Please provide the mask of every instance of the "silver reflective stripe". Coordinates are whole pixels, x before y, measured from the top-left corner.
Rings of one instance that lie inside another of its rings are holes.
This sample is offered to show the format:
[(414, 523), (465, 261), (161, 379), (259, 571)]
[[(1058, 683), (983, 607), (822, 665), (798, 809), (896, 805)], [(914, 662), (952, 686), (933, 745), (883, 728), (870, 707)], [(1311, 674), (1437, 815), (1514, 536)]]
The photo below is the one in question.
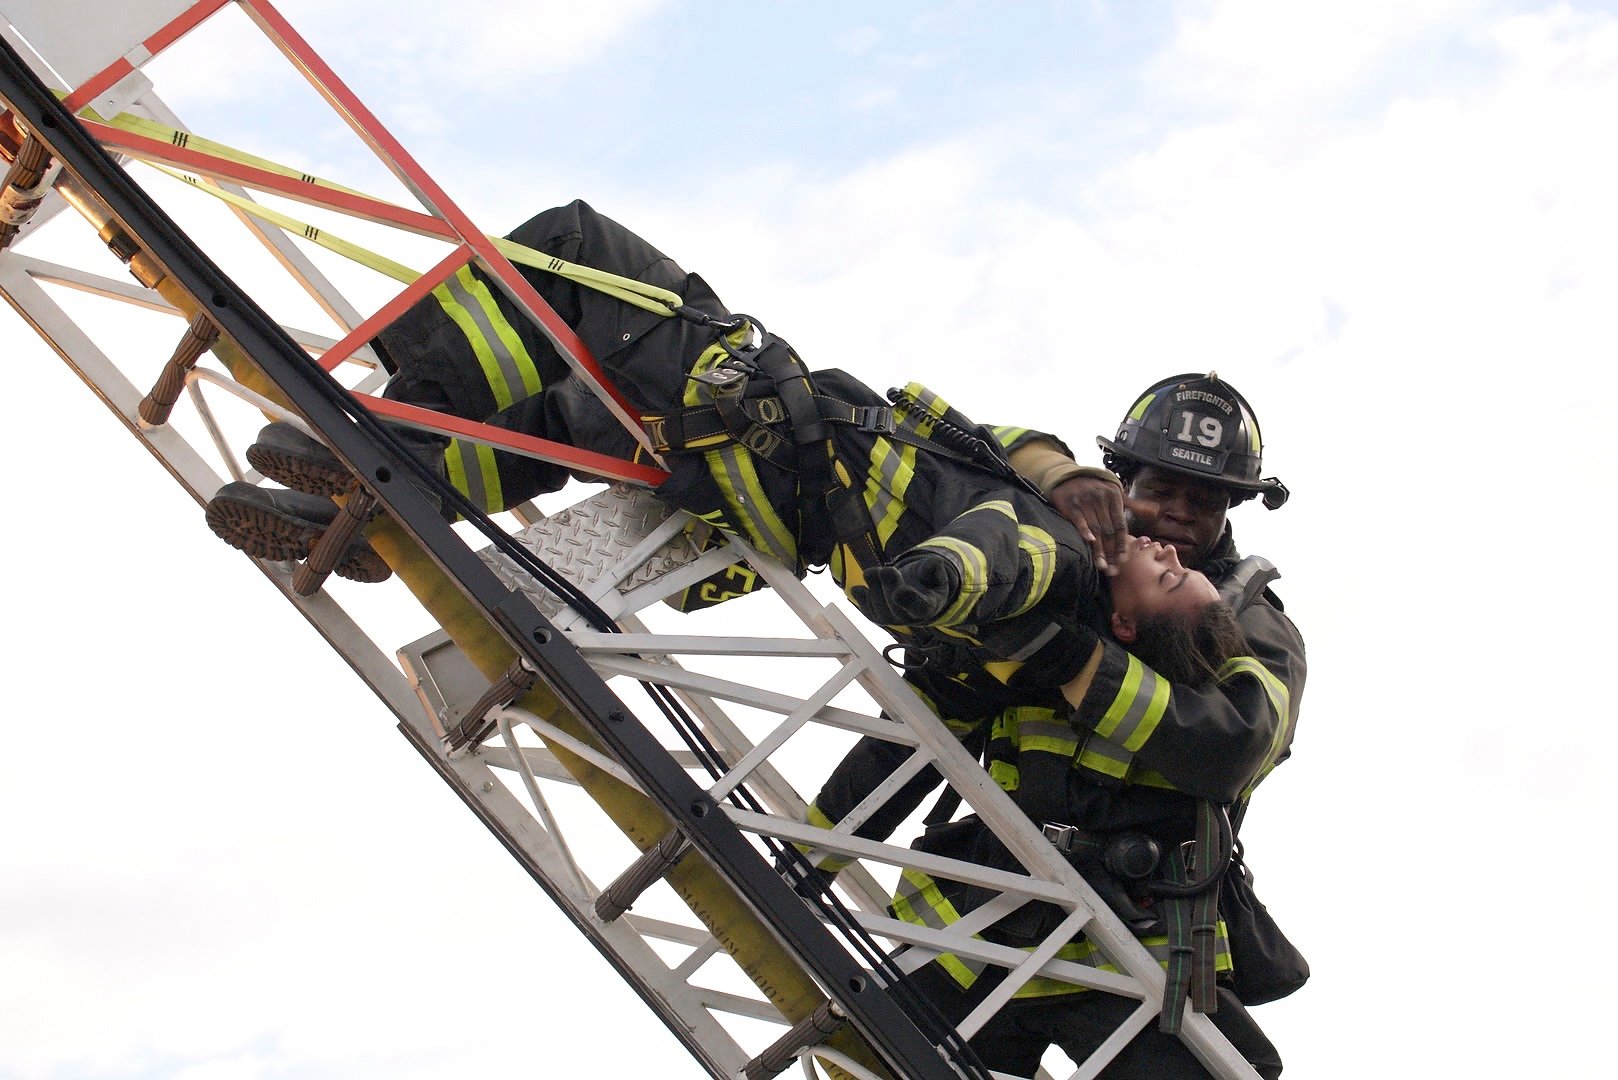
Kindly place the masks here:
[(1076, 764), (1114, 778), (1124, 778), (1131, 767), (1133, 755), (1121, 746), (1102, 736), (1093, 733), (1086, 737), (1083, 747), (1076, 760)]
[(1007, 659), (1019, 662), (1025, 661), (1056, 636), (1060, 631), (1059, 625), (1053, 622), (1048, 624), (1031, 642), (1015, 652)]
[[(492, 387), (496, 401), (504, 407), (532, 396), (524, 379), (523, 364), (531, 371), (535, 370), (532, 360), (524, 353), (520, 359), (512, 353), (505, 339), (493, 324), (479, 297), (470, 290), (461, 275), (465, 268), (444, 282), (444, 287), (462, 307), (480, 332), (498, 366), (506, 385), (503, 394), (500, 388)], [(506, 324), (514, 333), (515, 329)]]
[(1073, 727), (1064, 721), (1048, 720), (1022, 720), (1018, 728), (1017, 739), (1019, 750), (1040, 750), (1066, 757), (1071, 756), (1077, 747), (1077, 736)]
[(872, 450), (870, 474), (872, 479), (867, 482), (864, 492), (869, 514), (876, 527), (879, 542), (885, 545), (895, 532), (904, 509), (903, 499), (913, 473), (912, 461), (914, 449), (878, 437)]
[[(958, 916), (950, 906), (949, 917), (935, 907), (932, 897), (937, 897), (938, 903), (947, 904), (934, 880), (919, 871), (905, 869), (901, 876), (894, 899), (894, 912), (903, 920), (938, 930), (945, 930)], [(942, 953), (937, 958), (938, 963), (964, 987), (970, 987), (988, 966), (987, 961), (961, 958), (952, 953)]]
[(1139, 673), (1139, 684), (1124, 713), (1110, 724), (1105, 724), (1102, 733), (1108, 738), (1125, 747), (1130, 746), (1143, 724), (1147, 724), (1146, 733), (1154, 729), (1162, 713), (1162, 706), (1156, 699), (1159, 693), (1159, 678), (1155, 672), (1131, 656), (1129, 664), (1132, 673)]
[(776, 536), (774, 525), (786, 526), (775, 518), (775, 509), (762, 500), (762, 488), (753, 495), (757, 508), (748, 507), (749, 484), (741, 466), (741, 450), (731, 444), (709, 452), (710, 460), (718, 461), (724, 476), (719, 488), (735, 502), (737, 523), (749, 532), (752, 540), (780, 562), (790, 567), (798, 562), (798, 553), (791, 545), (791, 536)]
[(928, 880), (928, 888), (914, 882), (909, 873), (901, 876), (896, 892), (896, 897), (905, 901), (919, 923), (934, 929), (946, 929), (948, 924), (934, 907), (926, 895), (929, 887), (936, 890), (936, 884)]
[(446, 459), (450, 479), (472, 503), (488, 512), (498, 512), (501, 508), (490, 503), (483, 473), (483, 461), (477, 444), (461, 439), (454, 439), (446, 450)]

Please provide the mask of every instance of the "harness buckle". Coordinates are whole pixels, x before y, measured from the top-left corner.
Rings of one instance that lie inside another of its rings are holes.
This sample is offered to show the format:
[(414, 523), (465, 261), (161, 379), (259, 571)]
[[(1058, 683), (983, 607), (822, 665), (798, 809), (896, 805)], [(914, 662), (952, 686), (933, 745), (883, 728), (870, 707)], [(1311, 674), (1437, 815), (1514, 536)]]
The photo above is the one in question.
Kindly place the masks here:
[(717, 389), (725, 389), (749, 378), (752, 372), (738, 365), (734, 365), (728, 361), (699, 375), (689, 376), (692, 380)]
[(863, 432), (869, 432), (881, 435), (890, 435), (896, 433), (897, 427), (894, 411), (890, 406), (872, 406), (857, 406), (854, 411), (856, 429)]
[(1073, 854), (1085, 831), (1075, 826), (1057, 822), (1046, 822), (1041, 825), (1041, 831), (1057, 850), (1066, 855)]

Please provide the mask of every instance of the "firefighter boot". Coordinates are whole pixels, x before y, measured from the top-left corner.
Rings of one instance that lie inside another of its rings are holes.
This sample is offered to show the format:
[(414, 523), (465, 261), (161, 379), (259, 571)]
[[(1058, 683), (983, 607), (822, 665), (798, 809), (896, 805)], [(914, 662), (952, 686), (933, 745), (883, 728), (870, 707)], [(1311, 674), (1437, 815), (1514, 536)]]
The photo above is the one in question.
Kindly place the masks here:
[[(206, 520), (210, 528), (225, 542), (258, 558), (278, 561), (306, 559), (324, 530), (336, 519), (340, 509), (329, 499), (297, 491), (265, 488), (239, 481), (224, 485), (207, 504)], [(352, 542), (333, 571), (340, 576), (360, 582), (380, 582), (392, 575), (389, 567), (361, 536)]]
[(275, 422), (264, 427), (245, 454), (248, 463), (266, 477), (294, 491), (330, 498), (344, 493), (351, 487), (355, 477), (329, 448), (291, 423)]
[[(263, 475), (297, 492), (330, 497), (348, 492), (355, 477), (326, 445), (291, 423), (275, 422), (264, 427), (245, 454), (249, 464)], [(449, 439), (413, 429), (394, 426), (390, 429), (411, 454), (421, 460), (436, 476), (445, 476), (444, 453)], [(425, 490), (436, 509), (441, 502), (430, 490)]]

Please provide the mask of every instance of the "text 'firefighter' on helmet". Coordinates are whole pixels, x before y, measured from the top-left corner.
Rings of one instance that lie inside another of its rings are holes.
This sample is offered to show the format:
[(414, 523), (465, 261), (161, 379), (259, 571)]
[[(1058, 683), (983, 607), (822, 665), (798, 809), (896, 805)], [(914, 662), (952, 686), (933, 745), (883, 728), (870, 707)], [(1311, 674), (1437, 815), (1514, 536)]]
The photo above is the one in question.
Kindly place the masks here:
[(1262, 464), (1262, 440), (1257, 419), (1244, 398), (1212, 371), (1205, 376), (1195, 373), (1181, 374), (1156, 384), (1141, 395), (1123, 420), (1114, 439), (1097, 437), (1107, 467), (1120, 474), (1130, 473), (1129, 463), (1148, 465), (1234, 488), (1233, 503), (1261, 494), (1266, 508), (1274, 510), (1288, 499), (1288, 488), (1274, 477), (1260, 479)]

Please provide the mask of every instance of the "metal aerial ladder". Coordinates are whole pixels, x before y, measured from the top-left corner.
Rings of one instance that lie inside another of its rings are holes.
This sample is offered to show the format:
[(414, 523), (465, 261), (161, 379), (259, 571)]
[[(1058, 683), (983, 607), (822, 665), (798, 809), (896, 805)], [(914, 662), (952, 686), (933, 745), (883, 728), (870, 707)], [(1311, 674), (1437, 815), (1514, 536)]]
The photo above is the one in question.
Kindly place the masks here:
[[(0, 0), (0, 94), (8, 171), (0, 203), (0, 292), (201, 505), (228, 479), (257, 480), (240, 451), (265, 417), (297, 422), (329, 444), (358, 477), (334, 534), (378, 509), (367, 536), (396, 575), (389, 585), (349, 586), (326, 572), (345, 538), (327, 536), (304, 564), (257, 564), (395, 714), (399, 730), (714, 1077), (769, 1077), (802, 1060), (835, 1075), (935, 1079), (984, 1075), (963, 1044), (1030, 977), (1064, 980), (1140, 1002), (1130, 1019), (1074, 1075), (1092, 1076), (1159, 1012), (1164, 972), (1062, 856), (902, 682), (861, 627), (782, 567), (738, 541), (694, 543), (690, 520), (648, 494), (664, 473), (375, 398), (383, 375), (365, 344), (411, 303), (468, 262), (489, 273), (638, 437), (634, 419), (579, 340), (274, 8), (261, 0), (157, 0), (68, 4)], [(246, 18), (398, 181), (402, 203), (365, 195), (196, 137), (161, 100), (144, 67), (213, 17)], [(496, 520), (449, 526), (424, 492), (419, 468), (375, 420), (381, 415), (617, 481), (547, 515), (528, 505)], [(1016, 873), (943, 858), (852, 834), (917, 771), (931, 765), (1022, 865)], [(272, 208), (287, 205), (435, 248), (427, 270), (376, 304), (358, 302), (325, 253), (332, 239)], [(803, 797), (861, 735), (915, 748), (906, 765), (832, 831), (805, 825)], [(1010, 970), (995, 992), (953, 1031), (906, 991), (901, 976), (942, 952)], [(903, 868), (982, 886), (999, 896), (954, 926), (928, 929), (894, 918), (887, 905)], [(681, 616), (660, 602), (727, 569), (762, 577), (773, 599), (750, 597), (746, 634), (726, 622), (726, 606)], [(805, 902), (775, 868), (793, 844), (850, 860), (832, 904)], [(1029, 951), (991, 944), (973, 932), (1030, 901), (1055, 906), (1066, 918)], [(270, 252), (303, 307), (245, 293), (222, 268), (243, 246)], [(1255, 1076), (1204, 1015), (1187, 1014), (1182, 1037), (1214, 1077)], [(439, 630), (401, 646), (364, 592), (379, 589), (428, 613)], [(211, 195), (227, 200), (237, 231), (181, 229), (170, 208)], [(104, 351), (84, 322), (155, 317), (173, 327), (162, 350), (144, 328)], [(1107, 962), (1103, 967), (1061, 961), (1057, 950), (1082, 932)], [(55, 243), (86, 228), (100, 245)]]

